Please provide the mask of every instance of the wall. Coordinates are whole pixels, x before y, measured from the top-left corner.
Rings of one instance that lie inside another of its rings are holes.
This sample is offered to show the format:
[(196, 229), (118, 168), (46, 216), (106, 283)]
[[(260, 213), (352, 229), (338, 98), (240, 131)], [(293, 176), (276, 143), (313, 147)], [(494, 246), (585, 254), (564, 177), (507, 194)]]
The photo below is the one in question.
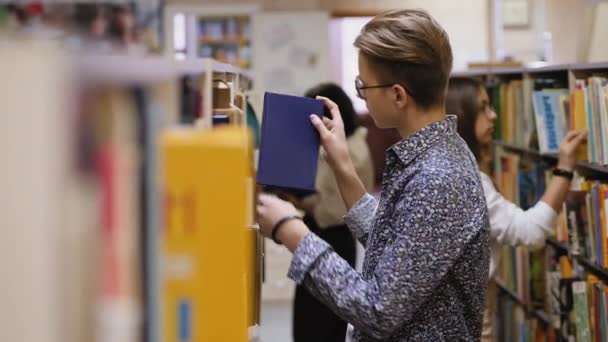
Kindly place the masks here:
[(504, 29), (503, 51), (499, 55), (512, 56), (516, 59), (526, 62), (537, 60), (543, 55), (542, 50), (543, 46), (542, 35), (544, 31), (551, 33), (552, 39), (551, 53), (547, 61), (558, 64), (593, 61), (608, 61), (608, 50), (602, 42), (608, 33), (608, 2), (603, 2), (594, 7), (594, 1), (590, 0), (530, 0), (532, 13), (531, 14), (532, 19), (529, 27)]
[[(421, 8), (427, 10), (446, 30), (449, 34), (454, 52), (455, 62), (454, 69), (461, 69), (465, 67), (468, 60), (481, 61), (487, 59), (489, 46), (488, 0), (463, 0), (457, 1), (435, 0), (222, 0), (221, 4), (260, 4), (264, 10), (295, 10), (300, 9), (304, 10), (319, 9), (331, 11), (359, 11), (363, 12), (370, 11), (374, 12), (397, 8)], [(201, 1), (187, 0), (170, 0), (166, 3), (188, 3), (201, 4)]]
[(553, 34), (553, 54), (555, 63), (562, 63), (583, 62), (587, 60), (588, 46), (587, 42), (591, 32), (592, 16), (593, 12), (592, 1), (586, 0), (548, 0), (546, 8), (547, 25), (546, 29)]
[(539, 60), (541, 51), (540, 50), (540, 33), (542, 32), (544, 25), (545, 0), (530, 0), (530, 26), (523, 28), (504, 28), (503, 51), (498, 53), (498, 58), (503, 57), (510, 56), (519, 61), (527, 62)]
[(606, 44), (606, 37), (608, 37), (608, 2), (605, 2), (598, 5), (595, 12), (596, 13), (593, 32), (591, 36), (588, 61), (593, 62), (604, 62), (608, 61), (608, 47)]

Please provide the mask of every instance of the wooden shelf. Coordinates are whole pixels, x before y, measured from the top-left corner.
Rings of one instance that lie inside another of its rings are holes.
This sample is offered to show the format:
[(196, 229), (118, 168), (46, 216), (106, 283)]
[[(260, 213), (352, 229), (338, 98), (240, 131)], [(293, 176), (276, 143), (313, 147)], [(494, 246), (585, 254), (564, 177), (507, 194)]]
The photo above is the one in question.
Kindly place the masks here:
[(586, 64), (568, 64), (544, 65), (540, 67), (535, 66), (519, 67), (507, 67), (503, 68), (499, 67), (494, 67), (472, 68), (468, 70), (455, 72), (451, 75), (454, 77), (466, 77), (502, 75), (532, 74), (545, 73), (550, 73), (574, 71), (584, 71), (591, 72), (608, 70), (608, 63), (588, 63)]
[(497, 287), (500, 291), (508, 296), (511, 300), (517, 304), (522, 307), (527, 314), (536, 318), (540, 320), (543, 324), (552, 328), (550, 317), (547, 313), (542, 310), (538, 309), (530, 309), (528, 305), (514, 292), (499, 281), (495, 281)]
[[(549, 154), (541, 154), (538, 150), (522, 147), (501, 141), (494, 141), (494, 145), (503, 147), (508, 150), (522, 155), (531, 159), (540, 160), (553, 164), (557, 163), (558, 157), (557, 155)], [(576, 169), (587, 178), (593, 180), (608, 180), (608, 166), (605, 166), (584, 161), (577, 162)]]
[(565, 254), (567, 254), (574, 259), (590, 273), (597, 277), (603, 281), (608, 284), (608, 269), (601, 268), (600, 266), (593, 262), (579, 255), (573, 255), (570, 251), (569, 247), (565, 243), (558, 241), (555, 238), (551, 237), (546, 240), (547, 244), (559, 250)]
[(601, 280), (607, 284), (608, 284), (608, 269), (605, 269), (587, 259), (580, 256), (575, 256), (576, 260), (590, 273), (601, 279)]
[(510, 151), (530, 157), (534, 159), (552, 161), (557, 162), (557, 156), (550, 154), (542, 154), (537, 150), (523, 147), (501, 141), (494, 141), (494, 145), (502, 147)]
[(556, 238), (550, 237), (546, 239), (546, 241), (548, 245), (552, 246), (553, 247), (564, 253), (568, 253), (570, 251), (569, 250), (568, 246), (564, 243), (555, 239)]
[(199, 38), (199, 43), (204, 44), (216, 45), (221, 44), (243, 44), (247, 43), (251, 40), (247, 38), (220, 39)]
[(526, 307), (526, 303), (513, 291), (510, 289), (500, 281), (495, 280), (496, 285), (499, 290), (510, 297), (511, 300), (515, 302), (521, 306)]

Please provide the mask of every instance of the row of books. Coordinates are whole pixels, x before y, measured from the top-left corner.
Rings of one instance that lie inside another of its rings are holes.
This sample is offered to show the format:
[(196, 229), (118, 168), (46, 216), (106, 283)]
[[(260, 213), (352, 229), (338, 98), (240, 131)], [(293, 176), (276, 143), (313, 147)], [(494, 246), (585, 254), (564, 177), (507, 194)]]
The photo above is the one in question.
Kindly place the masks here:
[(231, 16), (233, 17), (204, 17), (200, 18), (198, 23), (199, 27), (199, 36), (202, 42), (219, 41), (237, 41), (248, 40), (251, 35), (251, 26), (249, 17), (245, 16), (239, 17)]
[(555, 342), (559, 341), (557, 336), (558, 332), (532, 316), (521, 303), (519, 303), (512, 298), (501, 293), (498, 298), (497, 303), (497, 317), (501, 318), (496, 320), (496, 336), (499, 341), (524, 341), (547, 342)]
[(499, 116), (495, 138), (518, 146), (536, 148), (543, 154), (558, 154), (560, 143), (570, 129), (589, 129), (588, 143), (581, 148), (579, 159), (608, 166), (608, 78), (593, 75), (585, 79), (576, 79), (574, 89), (569, 89), (567, 79), (555, 78), (528, 78), (500, 81), (491, 85), (489, 89), (496, 112)]
[(608, 285), (600, 279), (577, 268), (571, 261), (569, 257), (558, 252), (547, 252), (551, 255), (548, 259), (546, 278), (546, 293), (544, 310), (549, 314), (551, 325), (558, 331), (560, 336), (574, 336), (576, 341), (605, 341), (608, 337)]
[[(226, 66), (210, 63), (206, 65), (179, 66), (160, 57), (140, 58), (132, 56), (66, 55), (57, 45), (34, 41), (13, 41), (9, 38), (0, 48), (2, 59), (15, 62), (2, 65), (4, 74), (15, 75), (0, 82), (4, 91), (3, 104), (13, 115), (2, 128), (5, 163), (1, 186), (9, 199), (0, 217), (1, 227), (19, 227), (8, 232), (3, 239), (3, 267), (10, 269), (9, 280), (0, 287), (4, 306), (0, 340), (15, 341), (26, 335), (28, 340), (73, 342), (80, 341), (112, 342), (193, 340), (199, 337), (178, 337), (175, 329), (168, 328), (179, 314), (188, 323), (191, 317), (201, 318), (200, 312), (186, 302), (181, 312), (160, 304), (168, 290), (163, 284), (168, 270), (179, 276), (192, 272), (189, 260), (177, 257), (172, 264), (164, 256), (159, 241), (168, 230), (163, 219), (177, 217), (170, 212), (173, 197), (167, 190), (164, 174), (168, 163), (161, 152), (160, 130), (178, 122), (180, 114), (184, 123), (198, 113), (202, 104), (209, 105), (213, 92), (188, 89), (188, 80), (183, 79), (181, 95), (178, 83), (182, 75), (209, 75), (212, 70), (225, 70)], [(244, 285), (244, 278), (226, 284), (223, 277), (213, 277), (214, 281), (222, 283), (222, 290), (242, 294), (236, 287)], [(234, 183), (234, 187), (242, 187), (242, 200), (255, 201), (252, 190), (254, 181)], [(236, 151), (250, 173), (253, 169), (252, 151)], [(238, 127), (241, 145), (250, 146), (248, 132)], [(176, 129), (177, 141), (185, 131), (197, 133), (205, 130), (180, 127)], [(221, 163), (205, 167), (216, 171), (235, 170)], [(212, 317), (195, 329), (191, 335), (216, 323)], [(225, 171), (221, 183), (210, 177), (219, 188), (232, 179)], [(253, 267), (258, 257), (249, 249), (248, 263)], [(201, 156), (190, 148), (189, 153), (202, 165)], [(175, 336), (171, 339), (158, 336), (162, 330)], [(220, 146), (220, 139), (211, 139), (210, 145)], [(216, 292), (199, 291), (207, 296), (216, 296)], [(230, 201), (232, 192), (220, 191)], [(217, 202), (216, 195), (204, 199)], [(234, 218), (246, 216), (244, 210)], [(224, 253), (226, 245), (218, 244)], [(240, 329), (245, 336), (248, 327)], [(247, 284), (255, 284), (251, 277)], [(189, 85), (202, 84), (199, 80)], [(220, 151), (216, 155), (227, 156)]]
[(157, 151), (156, 137), (164, 120), (169, 118), (157, 89), (145, 86), (96, 86), (80, 90), (73, 124), (75, 135), (71, 158), (70, 185), (66, 191), (66, 211), (71, 213), (64, 228), (72, 235), (64, 247), (67, 262), (73, 264), (66, 276), (66, 300), (64, 304), (67, 319), (74, 324), (68, 340), (131, 341), (148, 337), (155, 327), (158, 304), (155, 285), (159, 282), (156, 278), (157, 260), (156, 232), (159, 228), (160, 192), (157, 183)]
[(522, 341), (553, 342), (571, 340), (579, 342), (606, 341), (608, 337), (608, 327), (606, 323), (608, 319), (608, 287), (590, 275), (585, 281), (574, 278), (561, 278), (560, 272), (551, 272), (547, 274), (549, 295), (551, 303), (550, 308), (545, 311), (534, 309), (529, 309), (526, 303), (503, 293), (499, 295), (497, 303), (496, 335), (499, 341)]
[(608, 269), (608, 184), (577, 179), (574, 183), (561, 212), (559, 222), (555, 229), (555, 235), (556, 239), (569, 245), (571, 253), (582, 256), (601, 267)]
[(222, 45), (204, 43), (200, 45), (198, 53), (199, 57), (204, 58), (212, 58), (224, 63), (238, 66), (244, 69), (248, 69), (251, 67), (252, 51), (250, 46), (242, 46), (226, 44)]
[[(566, 251), (548, 247), (538, 251), (530, 251), (522, 247), (516, 248), (504, 245), (501, 256), (501, 263), (496, 275), (502, 285), (511, 291), (525, 309), (538, 310), (545, 313), (556, 333), (544, 329), (538, 320), (517, 312), (517, 305), (504, 303), (499, 309), (499, 336), (501, 341), (521, 340), (554, 341), (560, 336), (576, 336), (582, 331), (588, 331), (591, 336), (601, 338), (607, 329), (606, 292), (605, 283), (589, 274), (585, 268), (577, 264), (575, 257), (582, 257), (601, 268), (606, 268), (604, 254), (608, 240), (606, 229), (608, 222), (605, 212), (605, 195), (608, 184), (587, 181), (577, 175), (555, 228), (555, 238), (567, 246)], [(504, 196), (518, 204), (524, 209), (530, 208), (541, 198), (551, 177), (549, 164), (531, 162), (515, 154), (497, 151), (495, 167), (495, 181)], [(587, 303), (586, 307), (580, 309), (583, 302)], [(576, 341), (587, 341), (578, 337)]]
[(251, 40), (251, 29), (250, 18), (246, 16), (234, 17), (200, 17), (198, 23), (198, 33), (199, 37), (198, 56), (205, 58), (212, 58), (222, 62), (238, 66), (244, 69), (251, 68), (252, 57)]

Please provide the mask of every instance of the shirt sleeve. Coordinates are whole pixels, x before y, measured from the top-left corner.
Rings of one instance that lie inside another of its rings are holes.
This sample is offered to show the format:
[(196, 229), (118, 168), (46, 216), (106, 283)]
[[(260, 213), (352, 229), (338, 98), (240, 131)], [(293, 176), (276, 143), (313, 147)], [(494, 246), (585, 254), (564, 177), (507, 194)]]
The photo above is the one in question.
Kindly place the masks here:
[(345, 222), (351, 231), (365, 248), (367, 245), (367, 240), (375, 214), (378, 206), (378, 202), (371, 194), (367, 193), (349, 210), (347, 212), (344, 218)]
[(481, 178), (490, 217), (491, 231), (491, 238), (502, 244), (508, 244), (514, 246), (525, 246), (531, 248), (539, 248), (543, 246), (547, 236), (551, 235), (558, 215), (547, 203), (540, 201), (533, 207), (525, 211), (505, 198), (497, 191), (489, 177), (482, 173)]
[[(406, 322), (414, 318), (414, 314), (424, 302), (428, 300), (472, 240), (480, 233), (479, 224), (475, 225), (470, 215), (483, 215), (484, 213), (461, 214), (472, 210), (462, 195), (462, 185), (446, 180), (436, 180), (426, 177), (424, 184), (411, 185), (396, 204), (394, 222), (386, 233), (391, 234), (388, 245), (384, 248), (374, 272), (365, 278), (339, 256), (323, 241), (312, 234), (307, 235), (295, 252), (288, 276), (299, 284), (303, 283), (316, 297), (334, 311), (337, 315), (372, 337), (382, 339), (390, 337)], [(351, 220), (364, 221), (362, 217), (351, 210)]]

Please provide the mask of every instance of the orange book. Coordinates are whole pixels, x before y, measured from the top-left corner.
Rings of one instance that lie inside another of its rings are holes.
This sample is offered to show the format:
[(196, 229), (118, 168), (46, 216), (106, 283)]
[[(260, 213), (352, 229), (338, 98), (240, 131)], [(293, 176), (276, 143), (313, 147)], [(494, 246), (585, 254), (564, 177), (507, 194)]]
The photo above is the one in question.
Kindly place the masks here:
[(569, 279), (570, 279), (574, 278), (574, 274), (572, 264), (570, 260), (567, 256), (561, 256), (559, 260), (560, 264), (560, 269), (562, 278)]
[[(571, 120), (570, 121), (572, 126), (571, 129), (578, 130), (587, 129), (587, 117), (585, 101), (585, 94), (584, 90), (577, 85), (577, 88), (571, 96), (571, 103), (570, 101), (571, 108), (570, 112), (571, 116)], [(589, 160), (588, 151), (588, 145), (589, 144), (585, 143), (580, 145), (577, 151), (577, 155), (579, 160)]]
[(608, 269), (608, 184), (605, 184), (599, 187), (599, 201), (600, 217), (601, 225), (600, 230), (601, 234), (597, 238), (601, 240), (602, 245), (603, 261), (603, 267)]

